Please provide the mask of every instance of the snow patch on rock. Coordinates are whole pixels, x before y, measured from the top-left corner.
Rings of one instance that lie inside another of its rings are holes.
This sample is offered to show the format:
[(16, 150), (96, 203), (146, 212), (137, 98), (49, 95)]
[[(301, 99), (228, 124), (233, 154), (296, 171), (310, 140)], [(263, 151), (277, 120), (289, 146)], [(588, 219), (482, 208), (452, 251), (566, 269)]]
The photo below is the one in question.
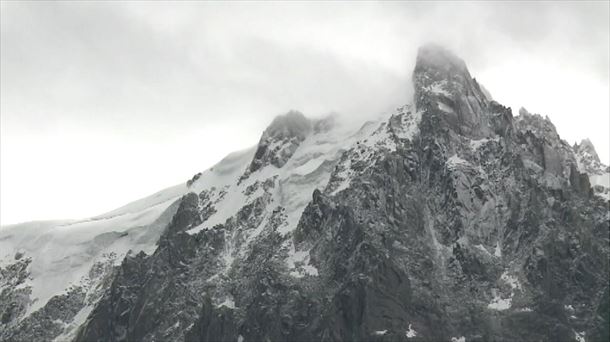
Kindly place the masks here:
[(94, 307), (93, 305), (87, 305), (80, 310), (73, 319), (71, 323), (65, 324), (63, 333), (56, 337), (53, 341), (56, 342), (64, 342), (73, 341), (76, 336), (79, 327), (83, 324)]
[(417, 336), (417, 332), (412, 328), (412, 324), (409, 324), (408, 329), (406, 332), (406, 337), (409, 338), (413, 338)]
[(448, 85), (446, 80), (440, 80), (442, 81), (438, 81), (434, 82), (428, 86), (421, 88), (425, 91), (438, 95), (448, 96), (452, 95), (444, 88)]
[(512, 297), (506, 298), (502, 298), (496, 289), (492, 289), (493, 297), (492, 301), (488, 304), (488, 308), (494, 310), (502, 311), (505, 310), (510, 309), (512, 305)]
[(498, 242), (497, 240), (494, 252), (494, 256), (501, 258), (502, 256), (502, 251), (499, 240)]
[(286, 261), (287, 266), (290, 271), (290, 276), (297, 278), (301, 278), (307, 275), (314, 276), (318, 276), (318, 271), (316, 267), (310, 264), (310, 256), (309, 251), (296, 251), (293, 243), (291, 241), (290, 247)]
[(481, 244), (479, 244), (474, 247), (480, 250), (486, 254), (487, 255), (491, 256), (491, 253)]
[(495, 137), (497, 138), (484, 138), (476, 140), (471, 140), (469, 144), (471, 149), (473, 150), (477, 150), (483, 146), (490, 142), (495, 142), (499, 141), (499, 138)]
[(218, 307), (226, 307), (230, 309), (234, 309), (236, 308), (234, 300), (232, 297), (233, 296), (227, 296), (227, 297), (223, 302), (218, 305)]
[(460, 167), (461, 166), (467, 166), (471, 165), (469, 162), (459, 157), (456, 154), (447, 159), (446, 164), (449, 169), (456, 169)]
[(511, 289), (510, 293), (506, 296), (503, 297), (498, 289), (492, 289), (492, 301), (488, 305), (489, 309), (501, 311), (505, 310), (510, 309), (512, 305), (512, 301), (515, 294), (515, 290), (521, 291), (522, 287), (517, 277), (512, 275), (505, 271), (500, 278), (503, 282), (509, 285)]
[(454, 112), (453, 108), (452, 108), (443, 102), (441, 101), (437, 101), (438, 107), (441, 111), (448, 113), (454, 113)]

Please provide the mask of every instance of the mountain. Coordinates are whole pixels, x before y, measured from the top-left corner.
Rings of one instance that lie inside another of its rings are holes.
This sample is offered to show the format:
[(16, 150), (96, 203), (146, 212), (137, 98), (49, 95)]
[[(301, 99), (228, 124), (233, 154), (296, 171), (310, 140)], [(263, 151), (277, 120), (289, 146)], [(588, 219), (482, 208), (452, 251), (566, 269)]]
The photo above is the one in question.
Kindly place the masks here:
[(517, 115), (492, 99), (488, 92), (471, 76), (464, 61), (442, 47), (428, 45), (419, 49), (413, 76), (414, 101), (360, 125), (335, 115), (313, 120), (294, 110), (276, 118), (264, 132), (256, 147), (232, 154), (187, 182), (88, 221), (29, 224), (2, 228), (0, 236), (3, 258), (0, 267), (0, 340), (115, 341), (502, 341), (607, 341), (609, 323), (609, 234), (608, 167), (601, 164), (590, 141), (572, 146), (562, 140), (549, 120), (522, 108)]
[(573, 147), (579, 171), (588, 175), (591, 186), (596, 194), (607, 200), (610, 200), (610, 167), (602, 164), (593, 145), (589, 139), (583, 139), (580, 144), (574, 144)]

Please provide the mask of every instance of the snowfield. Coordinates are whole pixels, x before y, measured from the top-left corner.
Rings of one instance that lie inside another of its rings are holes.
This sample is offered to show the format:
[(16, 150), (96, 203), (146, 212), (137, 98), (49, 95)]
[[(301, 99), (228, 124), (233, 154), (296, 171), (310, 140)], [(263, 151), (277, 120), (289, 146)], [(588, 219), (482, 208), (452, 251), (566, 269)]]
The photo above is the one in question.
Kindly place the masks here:
[(159, 192), (149, 197), (131, 203), (106, 214), (89, 219), (76, 221), (60, 221), (34, 222), (5, 226), (0, 229), (0, 266), (5, 266), (15, 261), (15, 256), (18, 252), (32, 259), (29, 267), (30, 275), (27, 285), (31, 287), (33, 304), (27, 309), (29, 314), (44, 306), (50, 298), (65, 291), (71, 285), (77, 285), (86, 280), (88, 272), (95, 262), (105, 262), (112, 259), (115, 263), (120, 263), (122, 259), (130, 250), (135, 253), (142, 251), (149, 254), (155, 250), (157, 240), (163, 228), (154, 224), (164, 211), (186, 191), (186, 186), (178, 185)]

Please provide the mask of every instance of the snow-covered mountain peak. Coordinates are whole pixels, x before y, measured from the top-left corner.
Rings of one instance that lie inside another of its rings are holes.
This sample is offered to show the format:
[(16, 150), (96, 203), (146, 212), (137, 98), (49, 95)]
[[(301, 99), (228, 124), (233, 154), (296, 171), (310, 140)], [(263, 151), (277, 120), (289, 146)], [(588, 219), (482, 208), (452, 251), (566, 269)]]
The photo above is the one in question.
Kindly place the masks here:
[(522, 107), (519, 110), (519, 115), (515, 119), (516, 124), (524, 131), (528, 131), (535, 135), (539, 137), (553, 138), (553, 140), (559, 141), (560, 139), (559, 135), (554, 125), (547, 116), (543, 117), (542, 115), (535, 113), (530, 113), (526, 108)]
[(256, 171), (268, 164), (280, 168), (288, 161), (299, 145), (312, 131), (312, 122), (301, 113), (297, 111), (291, 111), (275, 118), (264, 132), (259, 142), (253, 159), (244, 177), (245, 179), (251, 173)]
[[(488, 91), (482, 89), (476, 80), (471, 75), (464, 61), (449, 50), (438, 45), (432, 44), (421, 46), (418, 52), (415, 68), (413, 72), (413, 77), (416, 94), (416, 99), (426, 96), (434, 98), (440, 97), (453, 102), (458, 102), (461, 95), (470, 96), (474, 97), (477, 101), (479, 106), (484, 106), (487, 102), (491, 101), (491, 96)], [(445, 103), (450, 107), (456, 103)]]
[[(440, 125), (455, 132), (466, 135), (474, 139), (479, 139), (492, 137), (494, 128), (492, 124), (493, 119), (491, 111), (492, 102), (477, 82), (470, 74), (463, 60), (444, 48), (434, 45), (426, 45), (419, 50), (413, 74), (414, 100), (416, 108), (421, 109), (429, 114), (431, 122), (435, 121), (434, 125)], [(510, 118), (501, 118), (506, 122), (501, 125), (506, 126)], [(504, 111), (500, 111), (502, 116)]]
[(468, 72), (465, 62), (451, 51), (439, 45), (432, 43), (430, 43), (422, 46), (418, 49), (415, 72), (417, 72), (423, 69), (435, 69), (444, 71), (448, 73), (458, 74), (461, 73)]
[(0, 340), (175, 340), (179, 341), (404, 340), (414, 338), (438, 341), (459, 340), (557, 340), (573, 331), (594, 335), (595, 306), (607, 284), (607, 203), (592, 195), (590, 184), (599, 196), (605, 188), (598, 185), (608, 174), (599, 174), (593, 147), (585, 142), (573, 147), (561, 140), (550, 120), (523, 110), (514, 118), (510, 109), (492, 100), (469, 73), (464, 62), (445, 48), (429, 45), (420, 49), (413, 77), (415, 100), (364, 124), (347, 115), (312, 119), (295, 110), (274, 118), (254, 147), (233, 153), (183, 184), (89, 220), (0, 230), (0, 251), (9, 250), (0, 262)]
[(308, 135), (312, 128), (312, 122), (300, 112), (295, 110), (291, 110), (285, 114), (276, 116), (263, 134), (263, 139), (274, 139), (297, 138), (303, 139)]
[[(189, 229), (191, 235), (218, 225), (230, 225), (230, 219), (238, 214), (241, 207), (249, 204), (264, 207), (269, 211), (277, 207), (285, 210), (283, 218), (273, 221), (276, 225), (280, 222), (280, 231), (285, 233), (293, 230), (305, 206), (311, 199), (311, 193), (317, 188), (323, 190), (343, 152), (351, 147), (357, 140), (370, 133), (375, 124), (369, 129), (355, 130), (353, 125), (345, 125), (336, 113), (319, 119), (309, 119), (299, 112), (293, 111), (275, 118), (263, 134), (248, 165), (241, 170), (235, 168), (230, 176), (220, 182), (209, 175), (215, 172), (210, 170), (199, 176), (196, 183), (206, 187), (192, 186), (192, 191), (203, 191), (210, 196), (200, 203), (201, 207), (210, 206), (211, 214), (207, 217), (202, 217), (200, 224)], [(246, 233), (252, 238), (260, 233), (269, 222), (263, 220), (255, 225), (257, 229)], [(257, 215), (268, 215), (264, 211)], [(241, 166), (247, 160), (241, 159)]]
[(600, 162), (599, 156), (598, 155), (592, 142), (587, 138), (586, 138), (582, 140), (581, 140), (580, 144), (574, 144), (574, 148), (576, 152), (580, 154), (584, 157), (586, 156), (590, 158), (592, 158), (593, 161)]
[(599, 196), (607, 200), (610, 200), (610, 167), (601, 163), (594, 146), (589, 139), (583, 139), (580, 144), (574, 144), (573, 148), (575, 157), (579, 171), (588, 175), (589, 181), (594, 193)]

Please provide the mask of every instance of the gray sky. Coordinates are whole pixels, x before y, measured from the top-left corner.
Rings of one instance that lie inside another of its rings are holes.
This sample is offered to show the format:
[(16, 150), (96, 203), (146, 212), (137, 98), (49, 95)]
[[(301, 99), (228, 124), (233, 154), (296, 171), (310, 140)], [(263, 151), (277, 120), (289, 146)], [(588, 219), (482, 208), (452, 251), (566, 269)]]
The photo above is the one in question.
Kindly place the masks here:
[(418, 45), (437, 41), (453, 50), (465, 60), (471, 72), (502, 104), (513, 107), (515, 114), (520, 106), (550, 117), (562, 137), (571, 143), (589, 136), (605, 164), (609, 159), (609, 2), (486, 3), (482, 2), (393, 3), (251, 2), (113, 2), (1, 2), (0, 195), (0, 222), (4, 224), (30, 220), (84, 217), (99, 214), (174, 184), (183, 182), (232, 151), (254, 145), (273, 116), (295, 108), (310, 116), (320, 116), (332, 111), (358, 116), (373, 115), (408, 101), (410, 77)]

